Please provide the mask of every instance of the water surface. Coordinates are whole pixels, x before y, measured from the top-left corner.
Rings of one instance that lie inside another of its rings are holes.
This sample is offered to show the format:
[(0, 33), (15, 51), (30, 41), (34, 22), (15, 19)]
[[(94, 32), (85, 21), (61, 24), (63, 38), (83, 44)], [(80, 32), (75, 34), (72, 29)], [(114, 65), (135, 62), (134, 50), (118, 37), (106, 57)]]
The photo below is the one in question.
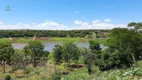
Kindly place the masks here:
[[(58, 44), (61, 45), (64, 43), (60, 42), (43, 42), (43, 43), (45, 46), (44, 50), (46, 50), (50, 52), (53, 52), (53, 48), (56, 47), (54, 46)], [(16, 49), (22, 49), (28, 44), (26, 43), (12, 43), (13, 48)], [(89, 48), (89, 43), (87, 42), (75, 42), (75, 45), (76, 43), (78, 47), (87, 48)], [(104, 45), (100, 45), (102, 49), (105, 49), (106, 47)]]

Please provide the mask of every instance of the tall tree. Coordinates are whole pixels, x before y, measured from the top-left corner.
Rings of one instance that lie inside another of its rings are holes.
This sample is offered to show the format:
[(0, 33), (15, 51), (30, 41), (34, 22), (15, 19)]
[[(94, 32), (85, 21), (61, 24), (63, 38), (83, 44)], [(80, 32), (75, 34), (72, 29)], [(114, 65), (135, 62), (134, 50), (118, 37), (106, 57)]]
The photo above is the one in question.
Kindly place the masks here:
[(55, 48), (52, 50), (54, 50), (53, 54), (56, 64), (58, 64), (62, 63), (62, 46), (60, 45), (55, 45)]
[(90, 54), (86, 48), (84, 52), (85, 52), (85, 57), (84, 55), (85, 59), (84, 62), (86, 65), (88, 70), (88, 74), (91, 74), (92, 72), (92, 66), (97, 63), (98, 63), (97, 60), (99, 60), (100, 62), (99, 55), (101, 55), (101, 51), (100, 44), (97, 42), (93, 40), (90, 40), (89, 42), (91, 51)]
[(14, 50), (10, 42), (6, 41), (0, 41), (0, 62), (2, 63), (4, 72), (5, 74), (5, 67), (6, 63), (10, 63), (11, 61), (11, 57), (14, 53)]
[(24, 49), (26, 53), (26, 54), (31, 56), (34, 67), (36, 67), (39, 62), (39, 61), (44, 54), (43, 51), (44, 53), (44, 45), (39, 41), (32, 41), (28, 43), (28, 47), (27, 45)]
[(79, 47), (78, 49), (77, 45), (72, 42), (66, 42), (63, 44), (63, 48), (62, 52), (63, 50), (62, 57), (64, 61), (69, 63), (70, 66), (70, 61), (73, 60), (75, 62), (77, 62), (79, 58), (80, 54)]
[(141, 56), (142, 45), (141, 47), (142, 42), (142, 38), (139, 36), (141, 35), (134, 30), (132, 28), (131, 30), (124, 28), (117, 28), (112, 30), (110, 38), (108, 40), (109, 45), (108, 46), (112, 48), (113, 47), (115, 52), (115, 50), (119, 51), (119, 54), (120, 52), (123, 56), (123, 58), (125, 54), (125, 57), (132, 59), (135, 64), (136, 60), (139, 60), (142, 55)]
[(90, 52), (85, 48), (84, 51), (84, 63), (86, 66), (88, 70), (88, 74), (92, 74), (92, 67), (94, 64), (95, 55)]

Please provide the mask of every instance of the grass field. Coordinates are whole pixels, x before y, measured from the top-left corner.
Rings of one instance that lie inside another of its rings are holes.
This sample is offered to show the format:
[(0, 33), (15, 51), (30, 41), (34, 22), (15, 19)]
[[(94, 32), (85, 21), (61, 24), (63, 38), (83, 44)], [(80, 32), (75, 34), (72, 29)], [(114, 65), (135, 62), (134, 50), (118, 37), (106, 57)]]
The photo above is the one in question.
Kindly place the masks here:
[[(80, 42), (86, 42), (92, 39), (78, 38), (73, 38), (63, 37), (65, 38), (59, 37), (51, 37), (49, 38), (47, 39), (49, 40), (41, 40), (39, 41), (46, 42), (53, 42), (51, 41), (55, 42), (54, 41), (62, 42), (67, 41)], [(0, 41), (5, 40), (9, 41), (13, 43), (27, 43), (33, 40), (31, 39), (33, 38), (12, 38), (11, 40), (8, 38), (0, 38)], [(93, 39), (95, 40), (102, 44), (104, 44), (105, 43), (107, 39)]]

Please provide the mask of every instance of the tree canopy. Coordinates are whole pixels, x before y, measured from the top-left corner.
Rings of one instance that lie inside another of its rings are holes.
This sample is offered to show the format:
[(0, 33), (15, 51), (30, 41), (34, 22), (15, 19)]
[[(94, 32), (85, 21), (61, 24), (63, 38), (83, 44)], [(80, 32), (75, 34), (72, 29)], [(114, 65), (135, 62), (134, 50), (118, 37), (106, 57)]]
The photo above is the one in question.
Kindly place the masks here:
[(26, 55), (30, 55), (31, 56), (34, 67), (36, 67), (38, 62), (39, 59), (40, 61), (41, 57), (46, 56), (44, 53), (44, 45), (39, 41), (32, 41), (28, 43), (28, 44), (24, 49)]
[(0, 35), (1, 33), (0, 37), (2, 38), (9, 37), (34, 37), (32, 36), (36, 35), (36, 37), (79, 37), (83, 38), (87, 35), (92, 35), (92, 33), (97, 33), (97, 37), (106, 37), (108, 36), (103, 33), (111, 31), (109, 30), (0, 30)]
[(5, 71), (5, 65), (6, 63), (10, 63), (11, 61), (11, 57), (14, 53), (14, 50), (10, 42), (4, 41), (0, 41), (0, 61), (3, 65), (4, 73)]

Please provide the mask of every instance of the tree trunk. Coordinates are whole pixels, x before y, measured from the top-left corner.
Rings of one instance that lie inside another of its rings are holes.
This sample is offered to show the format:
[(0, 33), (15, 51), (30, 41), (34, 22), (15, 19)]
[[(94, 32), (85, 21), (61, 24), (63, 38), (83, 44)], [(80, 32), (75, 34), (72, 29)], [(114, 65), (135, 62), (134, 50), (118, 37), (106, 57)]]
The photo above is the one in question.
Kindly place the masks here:
[(37, 64), (36, 66), (36, 61), (35, 58), (33, 64), (34, 68), (36, 68)]
[(5, 60), (3, 64), (3, 70), (5, 74)]
[(134, 56), (131, 52), (131, 54), (134, 64), (136, 64), (136, 61)]
[(87, 65), (88, 72), (89, 76), (92, 72), (92, 69), (90, 65)]

